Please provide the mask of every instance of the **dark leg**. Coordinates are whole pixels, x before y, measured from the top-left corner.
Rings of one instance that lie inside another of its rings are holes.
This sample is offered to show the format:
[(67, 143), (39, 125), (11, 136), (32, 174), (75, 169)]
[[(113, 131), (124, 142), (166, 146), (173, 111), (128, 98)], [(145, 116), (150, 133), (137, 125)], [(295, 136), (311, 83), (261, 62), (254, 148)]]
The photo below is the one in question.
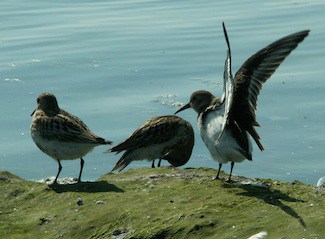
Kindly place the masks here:
[(155, 160), (153, 160), (152, 163), (151, 168), (155, 168), (155, 163), (154, 165)]
[(79, 175), (78, 179), (78, 183), (81, 182), (81, 177), (83, 169), (84, 163), (84, 162), (83, 158), (80, 158), (80, 166), (81, 166)]
[(161, 160), (160, 158), (157, 166), (160, 167), (161, 165), (162, 158)]
[(219, 175), (222, 167), (222, 165), (223, 164), (219, 163), (219, 167), (216, 177), (213, 179), (215, 180), (219, 179)]
[(234, 165), (234, 162), (231, 163), (231, 168), (229, 177), (227, 181), (230, 182), (232, 182), (231, 178)]
[(60, 161), (58, 161), (59, 167), (58, 168), (58, 172), (54, 181), (53, 184), (57, 184), (57, 180), (60, 173), (62, 169), (62, 165), (61, 165)]

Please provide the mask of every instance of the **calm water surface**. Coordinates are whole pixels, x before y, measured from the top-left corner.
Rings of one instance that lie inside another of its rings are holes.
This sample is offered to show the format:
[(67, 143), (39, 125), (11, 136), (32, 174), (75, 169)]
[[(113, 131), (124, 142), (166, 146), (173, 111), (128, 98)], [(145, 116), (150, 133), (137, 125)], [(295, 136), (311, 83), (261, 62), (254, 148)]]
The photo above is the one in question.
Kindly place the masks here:
[[(10, 171), (26, 179), (36, 179), (56, 175), (57, 163), (41, 152), (34, 144), (29, 135), (30, 114), (35, 107), (37, 96), (43, 92), (53, 92), (57, 97), (61, 107), (82, 118), (94, 133), (118, 143), (129, 135), (146, 120), (155, 116), (174, 113), (179, 102), (186, 103), (194, 90), (207, 89), (220, 96), (222, 91), (223, 64), (225, 59), (226, 47), (221, 26), (222, 21), (226, 22), (232, 47), (234, 73), (249, 56), (261, 48), (283, 36), (300, 30), (311, 29), (311, 34), (288, 58), (265, 85), (260, 95), (257, 115), (258, 121), (262, 127), (258, 129), (266, 150), (261, 153), (254, 144), (254, 162), (246, 161), (235, 166), (234, 174), (252, 177), (263, 177), (290, 181), (296, 179), (312, 184), (325, 174), (325, 111), (325, 80), (325, 46), (325, 5), (324, 1), (215, 1), (70, 1), (23, 1), (0, 1), (0, 92), (1, 107), (0, 130), (0, 169)], [(95, 180), (101, 175), (111, 170), (120, 155), (102, 154), (106, 147), (99, 147), (86, 157), (83, 180)], [(196, 136), (196, 143), (191, 160), (186, 166), (193, 167), (207, 166), (217, 168), (217, 163), (212, 161), (198, 133), (195, 112), (189, 110), (179, 115), (194, 124)], [(61, 176), (77, 176), (79, 171), (79, 160), (64, 162)], [(136, 162), (131, 167), (150, 166), (148, 162)], [(229, 164), (223, 168), (229, 170)]]

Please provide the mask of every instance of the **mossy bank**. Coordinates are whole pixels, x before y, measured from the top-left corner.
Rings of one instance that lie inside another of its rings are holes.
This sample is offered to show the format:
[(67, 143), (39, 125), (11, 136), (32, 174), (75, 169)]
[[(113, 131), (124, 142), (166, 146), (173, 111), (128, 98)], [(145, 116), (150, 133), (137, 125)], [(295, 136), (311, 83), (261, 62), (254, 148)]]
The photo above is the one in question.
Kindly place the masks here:
[(138, 238), (246, 238), (261, 231), (267, 231), (267, 238), (324, 238), (325, 213), (324, 192), (298, 182), (292, 183), (287, 183), (271, 180), (255, 180), (233, 177), (239, 182), (231, 183), (212, 180), (215, 170), (205, 168), (180, 170), (168, 168), (154, 169), (143, 168), (121, 173), (104, 175), (97, 181), (71, 185), (62, 185), (51, 187), (44, 184), (25, 180), (6, 172), (0, 172), (0, 238)]

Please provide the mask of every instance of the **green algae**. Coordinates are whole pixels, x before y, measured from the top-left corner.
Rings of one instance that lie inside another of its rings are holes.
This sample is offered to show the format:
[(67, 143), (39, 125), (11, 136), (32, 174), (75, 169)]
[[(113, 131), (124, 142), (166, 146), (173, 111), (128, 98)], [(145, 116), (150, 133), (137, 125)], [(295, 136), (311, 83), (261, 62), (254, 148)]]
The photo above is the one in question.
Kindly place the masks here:
[[(80, 184), (49, 186), (41, 183), (26, 181), (5, 171), (0, 174), (14, 180), (0, 180), (0, 238), (164, 238), (246, 238), (261, 231), (268, 231), (268, 238), (320, 238), (324, 237), (325, 212), (324, 194), (319, 192), (312, 187), (298, 182), (293, 184), (265, 179), (258, 180), (253, 183), (243, 183), (243, 178), (238, 178), (239, 182), (229, 183), (222, 181), (211, 180), (217, 171), (208, 168), (188, 169), (183, 170), (168, 168), (153, 169), (143, 168), (122, 173), (105, 175), (94, 182), (84, 182)], [(84, 205), (78, 207), (77, 198), (82, 198)], [(101, 200), (104, 204), (95, 204)], [(222, 173), (222, 177), (228, 177)]]

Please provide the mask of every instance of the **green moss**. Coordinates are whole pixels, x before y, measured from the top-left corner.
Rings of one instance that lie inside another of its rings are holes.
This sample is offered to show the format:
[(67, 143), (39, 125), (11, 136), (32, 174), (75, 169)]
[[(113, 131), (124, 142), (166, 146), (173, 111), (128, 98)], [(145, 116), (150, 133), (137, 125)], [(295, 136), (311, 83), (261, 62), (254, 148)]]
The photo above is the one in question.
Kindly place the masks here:
[[(293, 184), (265, 179), (256, 181), (259, 185), (246, 184), (239, 182), (230, 184), (223, 181), (215, 181), (211, 180), (217, 171), (208, 168), (190, 169), (181, 170), (168, 168), (154, 169), (143, 168), (122, 173), (105, 175), (95, 182), (88, 182), (72, 185), (61, 185), (52, 187), (39, 183), (27, 181), (7, 172), (0, 172), (1, 176), (7, 180), (0, 180), (0, 238), (137, 238), (246, 238), (263, 230), (268, 232), (268, 238), (321, 238), (323, 231), (325, 206), (323, 193), (317, 193), (313, 187), (298, 182)], [(80, 196), (85, 204), (79, 207), (76, 202)], [(104, 204), (95, 204), (98, 200), (106, 202)]]

